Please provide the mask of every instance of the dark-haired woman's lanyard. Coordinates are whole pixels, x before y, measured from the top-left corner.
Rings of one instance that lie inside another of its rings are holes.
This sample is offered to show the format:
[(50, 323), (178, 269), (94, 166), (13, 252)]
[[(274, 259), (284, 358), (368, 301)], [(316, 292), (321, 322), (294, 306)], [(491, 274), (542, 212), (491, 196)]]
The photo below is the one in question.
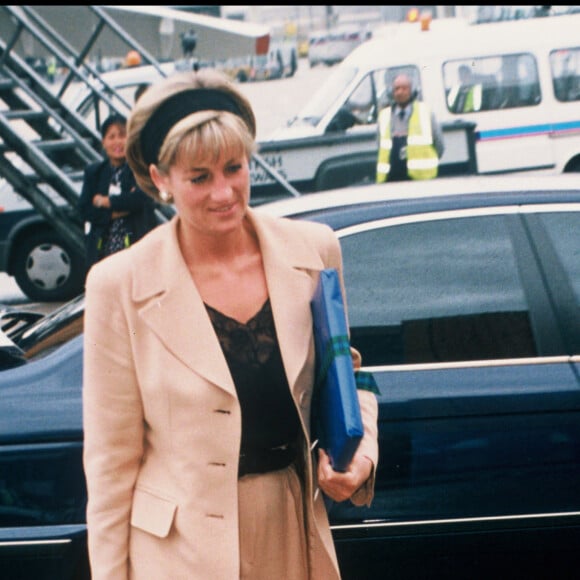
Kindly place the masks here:
[(113, 171), (110, 182), (108, 194), (110, 198), (116, 195), (120, 195), (121, 191), (121, 176), (123, 165), (117, 167), (113, 167)]
[[(105, 237), (103, 248), (103, 255), (106, 256), (128, 247), (130, 244), (129, 231), (124, 217), (120, 217), (111, 220), (108, 231)], [(110, 184), (108, 194), (110, 198), (121, 194), (121, 175), (124, 165), (114, 169)]]

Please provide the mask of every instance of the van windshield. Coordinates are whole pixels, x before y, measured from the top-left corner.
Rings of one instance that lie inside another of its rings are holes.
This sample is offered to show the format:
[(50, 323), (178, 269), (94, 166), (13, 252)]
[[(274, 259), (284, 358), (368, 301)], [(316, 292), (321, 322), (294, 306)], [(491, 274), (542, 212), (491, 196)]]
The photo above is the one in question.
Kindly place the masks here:
[(358, 72), (358, 68), (341, 65), (340, 67), (336, 68), (323, 85), (318, 90), (312, 98), (289, 124), (291, 126), (307, 125), (316, 126), (321, 120), (324, 115), (328, 113), (330, 109), (335, 109), (334, 105), (337, 100), (343, 98), (344, 91), (353, 80)]

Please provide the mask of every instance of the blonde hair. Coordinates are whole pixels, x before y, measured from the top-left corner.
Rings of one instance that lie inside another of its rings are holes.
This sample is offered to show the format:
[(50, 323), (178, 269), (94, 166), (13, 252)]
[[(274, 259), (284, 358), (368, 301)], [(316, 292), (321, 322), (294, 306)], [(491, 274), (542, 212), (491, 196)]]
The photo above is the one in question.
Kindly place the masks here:
[(181, 154), (202, 162), (215, 162), (222, 154), (231, 157), (245, 154), (249, 161), (256, 148), (255, 138), (256, 132), (255, 117), (249, 102), (223, 74), (211, 69), (203, 69), (195, 72), (190, 71), (176, 74), (152, 85), (141, 97), (135, 105), (127, 124), (126, 158), (140, 188), (160, 203), (164, 202), (150, 176), (149, 165), (145, 160), (141, 138), (145, 127), (152, 116), (166, 100), (184, 91), (191, 91), (195, 89), (213, 89), (224, 93), (230, 99), (234, 101), (239, 114), (235, 114), (227, 111), (203, 110), (189, 114), (174, 124), (169, 130), (162, 143), (155, 163), (160, 173), (166, 174)]

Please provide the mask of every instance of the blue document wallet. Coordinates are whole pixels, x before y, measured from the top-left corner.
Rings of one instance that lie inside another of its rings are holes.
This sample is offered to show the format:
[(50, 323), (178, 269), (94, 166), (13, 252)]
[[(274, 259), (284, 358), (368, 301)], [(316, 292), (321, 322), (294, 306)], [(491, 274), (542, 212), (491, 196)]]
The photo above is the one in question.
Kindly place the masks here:
[(364, 433), (354, 371), (352, 362), (345, 311), (338, 273), (334, 268), (321, 271), (318, 285), (311, 302), (316, 353), (316, 379), (313, 398), (312, 417), (313, 438), (318, 438), (320, 446), (328, 453), (333, 468), (337, 471), (346, 471)]

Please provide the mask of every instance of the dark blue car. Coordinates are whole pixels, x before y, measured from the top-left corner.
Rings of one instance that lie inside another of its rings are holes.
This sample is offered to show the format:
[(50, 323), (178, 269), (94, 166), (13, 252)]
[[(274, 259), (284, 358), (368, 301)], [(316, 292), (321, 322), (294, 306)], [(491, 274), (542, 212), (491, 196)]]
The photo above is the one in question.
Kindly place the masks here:
[[(415, 579), (576, 578), (580, 540), (580, 181), (559, 176), (550, 178), (463, 178), (357, 187), (260, 206), (257, 210), (330, 224), (341, 238), (352, 343), (362, 352), (364, 366), (373, 373), (380, 389), (380, 455), (375, 498), (371, 508), (355, 508), (348, 502), (327, 505), (344, 580)], [(81, 394), (82, 340), (81, 334), (45, 356), (37, 352), (28, 363), (0, 373), (0, 578), (88, 579), (84, 520), (85, 490), (81, 461), (82, 445)]]

